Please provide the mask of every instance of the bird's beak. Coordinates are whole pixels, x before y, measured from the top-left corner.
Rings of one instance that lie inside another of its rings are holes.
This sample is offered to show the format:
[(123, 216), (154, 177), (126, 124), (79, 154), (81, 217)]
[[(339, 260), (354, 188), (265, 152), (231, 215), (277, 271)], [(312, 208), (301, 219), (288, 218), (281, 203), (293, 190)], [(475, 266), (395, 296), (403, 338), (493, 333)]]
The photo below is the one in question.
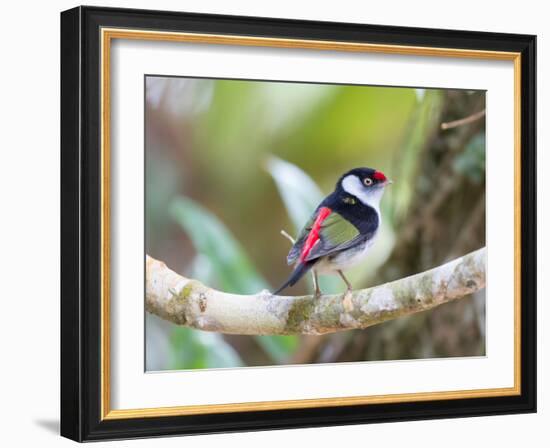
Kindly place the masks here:
[(390, 185), (394, 183), (393, 181), (388, 179), (386, 182), (386, 185)]

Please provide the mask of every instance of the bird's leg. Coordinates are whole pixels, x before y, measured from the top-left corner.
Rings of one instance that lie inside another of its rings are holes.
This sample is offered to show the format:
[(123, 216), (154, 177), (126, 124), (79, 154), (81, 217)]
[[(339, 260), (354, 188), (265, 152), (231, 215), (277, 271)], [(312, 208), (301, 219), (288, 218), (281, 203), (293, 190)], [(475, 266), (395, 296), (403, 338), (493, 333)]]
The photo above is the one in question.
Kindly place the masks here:
[(346, 278), (341, 270), (337, 270), (338, 273), (342, 279), (346, 284), (347, 288), (345, 293), (343, 297), (343, 303), (344, 309), (348, 312), (353, 311), (354, 307), (352, 300), (352, 286), (350, 282)]
[(318, 275), (316, 270), (314, 269), (312, 269), (312, 277), (314, 289), (314, 295), (316, 299), (321, 298), (319, 297), (323, 294), (322, 293), (319, 286)]
[(347, 279), (341, 270), (337, 270), (338, 273), (342, 279), (345, 283), (347, 287), (346, 293), (351, 293), (352, 291), (352, 286), (350, 282)]

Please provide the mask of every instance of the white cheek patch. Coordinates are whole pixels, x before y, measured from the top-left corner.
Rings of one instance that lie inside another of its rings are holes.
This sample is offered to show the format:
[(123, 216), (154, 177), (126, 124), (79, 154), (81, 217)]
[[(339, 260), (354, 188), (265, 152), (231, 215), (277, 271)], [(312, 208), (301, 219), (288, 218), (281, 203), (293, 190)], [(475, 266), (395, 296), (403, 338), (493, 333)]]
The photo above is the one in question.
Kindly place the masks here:
[(360, 200), (363, 204), (368, 205), (378, 210), (381, 197), (383, 193), (383, 188), (372, 188), (371, 191), (367, 191), (367, 189), (356, 175), (348, 175), (343, 179), (342, 184), (342, 188), (349, 194), (354, 196)]

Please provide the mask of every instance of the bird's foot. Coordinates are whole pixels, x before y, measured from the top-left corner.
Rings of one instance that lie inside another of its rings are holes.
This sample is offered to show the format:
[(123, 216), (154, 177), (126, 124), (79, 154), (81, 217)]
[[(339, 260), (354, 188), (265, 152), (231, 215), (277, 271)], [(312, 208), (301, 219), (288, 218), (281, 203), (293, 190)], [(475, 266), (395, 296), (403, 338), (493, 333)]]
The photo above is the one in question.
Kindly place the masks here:
[(345, 293), (344, 293), (342, 302), (344, 309), (347, 313), (353, 311), (354, 307), (354, 305), (352, 299), (353, 298), (352, 294), (352, 290), (348, 288)]
[(314, 292), (314, 299), (316, 299), (316, 300), (321, 298), (322, 294), (321, 290), (320, 289), (316, 289)]

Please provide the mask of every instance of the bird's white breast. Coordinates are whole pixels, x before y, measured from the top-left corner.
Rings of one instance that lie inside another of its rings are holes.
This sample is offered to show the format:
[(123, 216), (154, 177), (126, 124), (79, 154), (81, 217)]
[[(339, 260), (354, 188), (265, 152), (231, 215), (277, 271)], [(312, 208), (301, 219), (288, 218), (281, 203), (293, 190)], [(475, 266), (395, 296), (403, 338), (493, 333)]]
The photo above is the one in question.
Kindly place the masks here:
[(316, 264), (314, 269), (323, 274), (334, 274), (338, 270), (344, 270), (354, 266), (363, 260), (370, 250), (374, 242), (376, 234), (371, 238), (357, 246), (352, 247), (348, 249), (331, 256), (324, 257), (321, 261)]

